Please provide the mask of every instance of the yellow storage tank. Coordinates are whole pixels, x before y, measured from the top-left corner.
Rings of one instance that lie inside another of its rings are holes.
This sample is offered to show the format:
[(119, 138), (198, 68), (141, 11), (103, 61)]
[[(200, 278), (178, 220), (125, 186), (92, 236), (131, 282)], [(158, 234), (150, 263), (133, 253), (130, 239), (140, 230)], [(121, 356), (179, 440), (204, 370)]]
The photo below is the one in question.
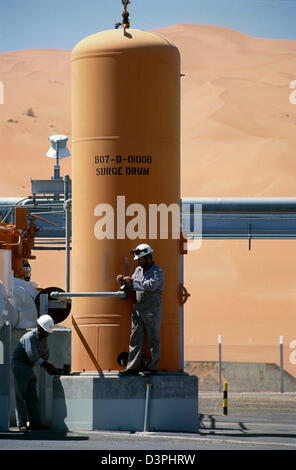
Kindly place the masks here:
[[(179, 289), (180, 285), (180, 244), (178, 239), (166, 238), (149, 239), (149, 204), (180, 204), (180, 55), (178, 49), (159, 34), (130, 29), (125, 36), (122, 30), (111, 30), (91, 35), (77, 44), (72, 53), (72, 153), (73, 202), (72, 278), (71, 290), (75, 292), (113, 291), (120, 289), (115, 279), (117, 274), (131, 275), (137, 265), (132, 259), (130, 252), (139, 243), (148, 243), (154, 248), (154, 261), (164, 270), (165, 284), (163, 295), (160, 371), (180, 371), (181, 346)], [(120, 353), (128, 351), (133, 299), (123, 300), (112, 298), (74, 298), (72, 309), (73, 317), (72, 371), (118, 370), (122, 368), (117, 361)], [(141, 204), (146, 210), (146, 223), (136, 228), (141, 231), (141, 238), (129, 239), (121, 228), (125, 210), (129, 206), (126, 224), (131, 221), (134, 207), (130, 204)], [(97, 224), (103, 215), (100, 204), (109, 204), (114, 210), (114, 235), (112, 239), (112, 224), (108, 226), (108, 238), (100, 239), (96, 230)]]

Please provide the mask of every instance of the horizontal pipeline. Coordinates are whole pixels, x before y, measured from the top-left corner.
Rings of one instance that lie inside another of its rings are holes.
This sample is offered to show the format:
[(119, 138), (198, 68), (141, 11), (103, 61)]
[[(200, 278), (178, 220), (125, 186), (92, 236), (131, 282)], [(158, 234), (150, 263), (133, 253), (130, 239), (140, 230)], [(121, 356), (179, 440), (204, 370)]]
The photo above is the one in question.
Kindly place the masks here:
[(83, 297), (111, 297), (122, 298), (122, 299), (126, 298), (126, 293), (123, 291), (119, 291), (115, 292), (51, 292), (50, 295), (51, 298), (64, 298)]
[(32, 250), (41, 251), (65, 251), (66, 248), (63, 246), (36, 246), (32, 248), (34, 249)]
[(234, 197), (227, 197), (223, 198), (215, 197), (209, 197), (191, 198), (186, 197), (181, 199), (181, 205), (190, 205), (201, 204), (202, 206), (203, 213), (209, 213), (213, 212), (218, 213), (236, 213), (240, 214), (245, 212), (249, 212), (253, 214), (257, 212), (270, 213), (270, 212), (277, 213), (291, 213), (296, 212), (296, 198), (290, 197)]

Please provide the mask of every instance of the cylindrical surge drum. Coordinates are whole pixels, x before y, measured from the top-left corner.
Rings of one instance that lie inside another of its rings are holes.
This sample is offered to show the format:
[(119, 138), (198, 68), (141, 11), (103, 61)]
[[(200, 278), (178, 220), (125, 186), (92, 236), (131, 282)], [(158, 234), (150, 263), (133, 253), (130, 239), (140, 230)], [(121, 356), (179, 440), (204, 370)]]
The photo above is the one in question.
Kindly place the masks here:
[[(125, 35), (120, 29), (98, 33), (84, 39), (72, 51), (72, 152), (73, 204), (72, 283), (71, 290), (75, 292), (113, 291), (120, 289), (116, 279), (117, 274), (132, 275), (137, 264), (129, 252), (139, 243), (148, 243), (154, 248), (154, 261), (164, 270), (165, 286), (162, 299), (161, 357), (159, 370), (175, 371), (180, 369), (180, 307), (179, 298), (180, 276), (180, 246), (178, 236), (179, 227), (178, 214), (172, 210), (180, 201), (180, 56), (177, 48), (160, 35), (132, 29)], [(74, 298), (72, 308), (73, 320), (72, 371), (117, 370), (121, 368), (118, 358), (122, 352), (128, 351), (131, 322), (131, 314), (134, 299), (132, 294), (128, 300), (113, 298)]]

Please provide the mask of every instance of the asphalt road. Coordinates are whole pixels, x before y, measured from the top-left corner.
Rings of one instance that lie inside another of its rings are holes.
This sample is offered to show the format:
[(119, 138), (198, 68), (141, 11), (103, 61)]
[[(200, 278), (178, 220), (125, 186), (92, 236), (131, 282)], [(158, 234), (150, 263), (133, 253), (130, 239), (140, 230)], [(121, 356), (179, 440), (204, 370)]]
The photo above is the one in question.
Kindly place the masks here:
[(50, 431), (19, 433), (17, 429), (13, 428), (7, 433), (0, 433), (0, 450), (103, 450), (107, 451), (132, 450), (136, 451), (163, 450), (173, 451), (180, 450), (287, 450), (296, 451), (296, 424), (288, 420), (280, 422), (261, 420), (259, 416), (243, 421), (237, 419), (220, 416), (202, 415), (199, 432), (195, 434), (154, 432), (150, 433), (110, 432), (101, 431), (56, 433)]

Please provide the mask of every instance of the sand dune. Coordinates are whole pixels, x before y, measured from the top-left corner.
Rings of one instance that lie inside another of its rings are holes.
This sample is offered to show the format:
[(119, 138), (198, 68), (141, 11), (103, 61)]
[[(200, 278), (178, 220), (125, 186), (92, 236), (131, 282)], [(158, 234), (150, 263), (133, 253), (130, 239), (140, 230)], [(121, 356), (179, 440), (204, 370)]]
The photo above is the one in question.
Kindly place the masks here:
[[(185, 75), (182, 80), (182, 195), (187, 197), (208, 196), (295, 196), (296, 178), (296, 106), (289, 102), (290, 82), (296, 79), (296, 41), (259, 39), (222, 27), (180, 24), (158, 31), (178, 46), (182, 57), (182, 71)], [(222, 334), (225, 345), (225, 360), (232, 360), (277, 362), (278, 358), (278, 335), (285, 335), (285, 368), (296, 376), (296, 365), (291, 363), (289, 345), (296, 337), (296, 241), (255, 241), (250, 252), (246, 241), (204, 241), (200, 250), (187, 255), (185, 265), (186, 286), (192, 294), (185, 308), (185, 357), (189, 360), (212, 360), (217, 357), (216, 342), (218, 334)], [(28, 50), (0, 54), (0, 77), (5, 87), (5, 102), (0, 108), (1, 196), (24, 196), (30, 193), (30, 178), (46, 178), (51, 175), (53, 162), (44, 156), (48, 148), (47, 137), (55, 133), (64, 133), (70, 136), (70, 52), (61, 50)], [(63, 285), (63, 254), (38, 254), (38, 260), (34, 264), (34, 279), (42, 285)], [(70, 159), (62, 162), (62, 174), (70, 173)], [(53, 262), (48, 266), (49, 255)]]

